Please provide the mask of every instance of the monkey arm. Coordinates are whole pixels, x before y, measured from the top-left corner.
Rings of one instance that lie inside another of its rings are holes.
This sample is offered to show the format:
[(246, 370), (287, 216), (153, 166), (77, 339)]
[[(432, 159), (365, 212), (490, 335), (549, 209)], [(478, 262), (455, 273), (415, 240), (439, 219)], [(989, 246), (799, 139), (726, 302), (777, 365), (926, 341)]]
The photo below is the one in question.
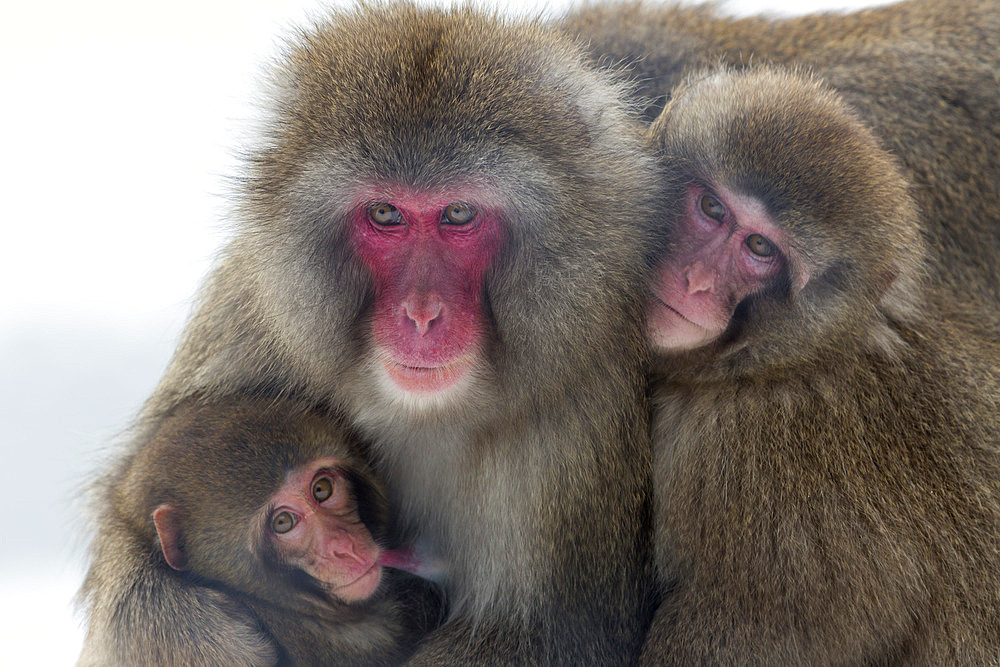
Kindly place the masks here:
[(271, 640), (263, 633), (257, 620), (243, 607), (218, 590), (199, 585), (154, 561), (148, 548), (128, 535), (126, 527), (108, 520), (101, 533), (96, 552), (80, 596), (91, 612), (91, 621), (78, 663), (82, 666), (97, 665), (181, 664), (222, 665), (271, 665), (277, 662), (277, 652)]

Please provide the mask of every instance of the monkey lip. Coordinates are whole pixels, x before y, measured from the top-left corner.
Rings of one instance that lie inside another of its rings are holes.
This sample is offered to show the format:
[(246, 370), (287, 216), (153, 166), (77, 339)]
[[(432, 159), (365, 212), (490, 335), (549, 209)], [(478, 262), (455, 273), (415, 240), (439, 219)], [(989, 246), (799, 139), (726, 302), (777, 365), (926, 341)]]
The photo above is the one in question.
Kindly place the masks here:
[(687, 317), (677, 309), (668, 304), (656, 294), (652, 293), (653, 302), (660, 307), (651, 310), (648, 319), (648, 328), (650, 339), (653, 345), (664, 351), (674, 351), (694, 349), (710, 342), (720, 335), (722, 331), (698, 324)]
[(416, 366), (399, 363), (389, 359), (384, 359), (383, 364), (386, 371), (391, 380), (402, 389), (413, 392), (430, 393), (441, 391), (457, 383), (465, 374), (472, 365), (471, 359), (467, 357), (461, 357), (451, 362), (437, 366)]
[(359, 601), (367, 599), (375, 592), (381, 581), (382, 566), (376, 561), (364, 572), (351, 582), (335, 587), (331, 592), (333, 596), (339, 600), (347, 602)]
[(653, 291), (652, 295), (655, 301), (662, 305), (662, 306), (676, 315), (686, 322), (694, 326), (707, 331), (711, 330), (707, 327), (703, 326), (691, 320), (678, 310), (664, 301)]

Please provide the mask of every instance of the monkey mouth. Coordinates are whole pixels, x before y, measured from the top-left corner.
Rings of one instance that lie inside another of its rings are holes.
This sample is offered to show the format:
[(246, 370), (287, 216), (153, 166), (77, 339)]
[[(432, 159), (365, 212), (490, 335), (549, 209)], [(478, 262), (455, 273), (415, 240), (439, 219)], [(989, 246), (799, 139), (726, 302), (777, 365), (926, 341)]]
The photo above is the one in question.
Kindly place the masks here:
[(667, 303), (655, 293), (651, 292), (653, 303), (659, 304), (659, 308), (651, 309), (647, 319), (647, 332), (651, 343), (657, 348), (664, 352), (671, 352), (694, 349), (703, 346), (718, 337), (721, 331), (699, 324), (686, 316), (676, 308)]
[(678, 310), (667, 303), (654, 292), (650, 292), (655, 301), (662, 305), (663, 307), (672, 312), (686, 322), (701, 329), (708, 331), (709, 329), (691, 320)]
[(345, 602), (356, 602), (368, 599), (375, 593), (381, 581), (382, 565), (376, 560), (371, 566), (352, 581), (333, 588), (330, 593), (332, 597)]
[(450, 362), (436, 366), (422, 366), (403, 364), (388, 358), (383, 358), (383, 366), (390, 379), (399, 387), (407, 391), (419, 393), (433, 393), (441, 391), (454, 385), (463, 377), (472, 365), (472, 359), (466, 356)]

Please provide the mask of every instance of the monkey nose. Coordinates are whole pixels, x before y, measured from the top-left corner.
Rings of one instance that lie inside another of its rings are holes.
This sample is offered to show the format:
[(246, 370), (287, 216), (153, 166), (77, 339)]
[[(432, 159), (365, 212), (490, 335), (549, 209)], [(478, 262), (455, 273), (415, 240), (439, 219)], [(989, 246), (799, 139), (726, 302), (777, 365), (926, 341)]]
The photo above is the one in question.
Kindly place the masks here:
[(403, 311), (407, 318), (414, 323), (418, 333), (422, 336), (428, 332), (432, 322), (439, 318), (443, 309), (443, 305), (440, 299), (433, 297), (423, 301), (422, 303), (408, 301), (403, 303)]
[(371, 555), (351, 532), (342, 528), (337, 530), (336, 534), (332, 538), (332, 542), (330, 548), (334, 557), (343, 560), (351, 561), (368, 566), (373, 559)]
[(708, 292), (712, 291), (715, 281), (715, 272), (709, 269), (702, 262), (694, 262), (685, 268), (684, 275), (687, 285), (687, 293), (692, 294), (699, 292)]

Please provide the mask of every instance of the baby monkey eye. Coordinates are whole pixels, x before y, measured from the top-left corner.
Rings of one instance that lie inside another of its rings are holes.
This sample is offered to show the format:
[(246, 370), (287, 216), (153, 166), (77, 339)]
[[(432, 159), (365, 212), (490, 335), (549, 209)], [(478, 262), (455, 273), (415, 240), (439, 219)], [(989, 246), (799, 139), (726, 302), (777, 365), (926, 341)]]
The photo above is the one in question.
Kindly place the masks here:
[(370, 206), (368, 210), (369, 215), (373, 222), (381, 226), (395, 226), (401, 224), (401, 215), (398, 209), (394, 206), (386, 202), (378, 202)]
[(317, 479), (313, 482), (312, 489), (312, 494), (315, 500), (320, 504), (332, 496), (334, 489), (334, 481), (329, 477), (325, 476)]
[(456, 202), (448, 205), (444, 212), (444, 218), (443, 222), (447, 224), (458, 225), (463, 225), (468, 223), (476, 216), (476, 211), (471, 205), (460, 202)]
[(753, 254), (764, 258), (773, 256), (775, 252), (774, 246), (770, 241), (760, 234), (752, 234), (747, 237), (745, 242), (747, 246)]
[(281, 511), (274, 515), (271, 520), (271, 528), (275, 534), (283, 534), (288, 532), (295, 526), (296, 522), (294, 515), (287, 511)]
[(721, 222), (725, 216), (726, 209), (719, 199), (711, 195), (707, 194), (702, 196), (700, 203), (700, 208), (707, 216)]

